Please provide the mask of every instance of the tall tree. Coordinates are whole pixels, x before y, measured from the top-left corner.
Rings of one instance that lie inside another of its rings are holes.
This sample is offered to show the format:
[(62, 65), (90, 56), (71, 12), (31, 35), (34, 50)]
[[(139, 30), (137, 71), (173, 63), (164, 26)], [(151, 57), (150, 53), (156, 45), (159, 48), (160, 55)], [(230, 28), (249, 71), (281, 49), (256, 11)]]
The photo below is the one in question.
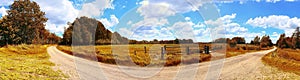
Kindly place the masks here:
[(32, 43), (37, 43), (41, 42), (42, 39), (41, 39), (43, 35), (42, 31), (45, 31), (44, 24), (47, 20), (47, 19), (45, 16), (45, 12), (43, 12), (41, 11), (39, 6), (36, 2), (28, 0), (15, 0), (13, 4), (8, 7), (11, 8), (7, 11), (8, 15), (4, 16), (4, 17), (1, 24), (1, 31), (0, 35), (2, 35), (5, 41), (9, 44)]

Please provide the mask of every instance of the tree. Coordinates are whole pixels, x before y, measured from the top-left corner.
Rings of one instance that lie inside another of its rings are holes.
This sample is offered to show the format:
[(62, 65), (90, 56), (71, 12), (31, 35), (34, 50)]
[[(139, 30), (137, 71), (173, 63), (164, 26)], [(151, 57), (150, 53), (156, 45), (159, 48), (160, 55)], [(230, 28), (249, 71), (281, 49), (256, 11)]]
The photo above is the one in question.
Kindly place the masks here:
[(253, 42), (255, 45), (259, 45), (260, 43), (260, 37), (256, 36), (253, 41)]
[(3, 37), (3, 39), (6, 43), (7, 44), (16, 44), (27, 43), (29, 44), (34, 42), (37, 43), (41, 42), (43, 34), (42, 31), (46, 31), (44, 27), (47, 20), (47, 19), (45, 16), (45, 12), (43, 12), (41, 11), (39, 6), (36, 2), (28, 0), (17, 0), (19, 1), (14, 1), (14, 3), (8, 7), (11, 9), (7, 11), (7, 14), (9, 15), (4, 16), (1, 22), (1, 30), (0, 35), (4, 36)]
[(273, 46), (273, 44), (270, 38), (271, 37), (264, 35), (266, 36), (263, 36), (260, 42), (260, 46), (263, 47), (269, 47)]
[(246, 42), (244, 38), (242, 37), (234, 37), (230, 40), (232, 40), (236, 41), (237, 44), (245, 44)]

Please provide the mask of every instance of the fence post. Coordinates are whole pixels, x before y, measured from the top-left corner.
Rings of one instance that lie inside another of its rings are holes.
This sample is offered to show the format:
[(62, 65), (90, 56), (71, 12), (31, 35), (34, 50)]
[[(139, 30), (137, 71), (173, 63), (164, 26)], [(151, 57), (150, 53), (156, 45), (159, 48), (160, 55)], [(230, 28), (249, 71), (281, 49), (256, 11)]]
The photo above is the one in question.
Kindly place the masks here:
[(189, 55), (190, 51), (189, 50), (189, 45), (188, 47), (187, 45), (186, 50), (187, 55)]
[(164, 57), (164, 47), (161, 47), (161, 58), (163, 61)]
[(207, 52), (208, 55), (209, 53), (209, 46), (206, 46)]
[(146, 48), (146, 46), (144, 46), (144, 53), (147, 53)]

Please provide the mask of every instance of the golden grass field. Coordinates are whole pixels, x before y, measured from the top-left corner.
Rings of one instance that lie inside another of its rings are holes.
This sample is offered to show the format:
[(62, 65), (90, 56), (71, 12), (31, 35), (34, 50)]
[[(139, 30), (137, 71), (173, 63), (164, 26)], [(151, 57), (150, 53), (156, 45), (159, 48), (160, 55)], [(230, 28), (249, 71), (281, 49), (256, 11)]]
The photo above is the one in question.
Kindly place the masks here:
[[(129, 45), (103, 45), (95, 46), (95, 52), (93, 52), (93, 50), (94, 46), (80, 46), (80, 48), (72, 47), (75, 49), (71, 49), (73, 48), (69, 46), (63, 46), (61, 45), (57, 46), (58, 49), (69, 54), (73, 55), (74, 53), (78, 56), (85, 58), (92, 58), (87, 54), (90, 53), (96, 53), (97, 60), (100, 62), (112, 64), (116, 64), (129, 66), (133, 64), (131, 64), (127, 63), (131, 61), (140, 66), (155, 66), (159, 65), (170, 66), (174, 66), (182, 64), (189, 64), (202, 62), (206, 61), (210, 61), (212, 55), (210, 54), (199, 53), (203, 48), (204, 45), (210, 46), (211, 50), (213, 48), (219, 48), (214, 50), (216, 51), (216, 52), (224, 50), (226, 51), (226, 57), (230, 57), (247, 53), (248, 52), (258, 51), (261, 50), (258, 46), (252, 45), (250, 45), (240, 44), (235, 47), (232, 48), (227, 45), (219, 44), (180, 44), (182, 45), (176, 44), (133, 44)], [(161, 59), (161, 48), (163, 45), (176, 47), (180, 46), (180, 48), (166, 48), (167, 54), (164, 55), (164, 60)], [(190, 52), (189, 56), (186, 52), (186, 47), (189, 46)], [(144, 47), (146, 47), (146, 52), (145, 54)], [(221, 48), (219, 47), (222, 46)]]
[[(190, 47), (190, 52), (189, 56), (185, 51), (187, 45), (181, 45), (181, 48), (168, 48), (166, 49), (167, 53), (164, 56), (165, 61), (161, 59), (161, 46), (165, 46), (162, 44), (137, 44), (133, 45), (107, 45), (95, 46), (96, 56), (99, 62), (107, 63), (112, 64), (118, 64), (122, 65), (131, 66), (132, 64), (127, 63), (131, 61), (133, 62), (137, 65), (142, 66), (157, 66), (161, 65), (168, 66), (173, 66), (181, 64), (186, 64), (197, 63), (210, 60), (211, 56), (210, 54), (199, 54), (199, 48), (195, 47)], [(88, 46), (79, 46), (82, 48), (76, 48), (76, 55), (87, 58), (87, 56), (83, 56), (89, 53), (93, 53), (90, 47), (89, 49)], [(73, 49), (69, 46), (57, 46), (58, 49), (69, 54), (74, 54), (71, 50)], [(177, 44), (167, 44), (167, 46), (180, 46)], [(146, 47), (146, 52), (145, 54), (144, 47)]]
[[(231, 57), (247, 53), (252, 52), (254, 52), (264, 50), (272, 49), (274, 47), (270, 47), (262, 48), (261, 47), (257, 45), (245, 44), (238, 44), (234, 47), (229, 47), (231, 46), (219, 43), (215, 43), (217, 44), (207, 44), (212, 48), (218, 48), (214, 51), (219, 52), (223, 53), (226, 52), (226, 57)], [(220, 47), (223, 48), (227, 48), (225, 49), (219, 49)]]
[(262, 58), (262, 59), (264, 63), (278, 68), (285, 71), (296, 73), (298, 75), (300, 75), (300, 50), (286, 49), (277, 49), (276, 51), (269, 53)]
[(58, 80), (66, 78), (66, 76), (60, 71), (54, 71), (51, 67), (56, 65), (48, 60), (50, 56), (48, 55), (46, 50), (48, 46), (44, 45), (45, 46), (39, 45), (18, 45), (16, 46), (8, 46), (0, 48), (0, 79), (3, 80), (14, 80), (19, 79), (24, 80), (28, 79), (35, 80), (39, 80), (44, 79), (42, 80), (53, 79)]

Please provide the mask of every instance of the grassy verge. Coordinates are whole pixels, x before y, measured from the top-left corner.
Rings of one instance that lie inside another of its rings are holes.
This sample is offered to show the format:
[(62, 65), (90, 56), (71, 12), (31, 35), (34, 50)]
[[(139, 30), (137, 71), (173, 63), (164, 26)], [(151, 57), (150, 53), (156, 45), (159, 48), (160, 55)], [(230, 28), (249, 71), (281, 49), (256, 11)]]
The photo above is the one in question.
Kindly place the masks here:
[[(129, 45), (128, 47), (122, 46), (113, 45), (114, 47), (110, 46), (112, 45), (95, 46), (96, 48), (96, 56), (99, 62), (101, 62), (111, 64), (117, 64), (122, 65), (131, 66), (132, 64), (127, 63), (131, 61), (133, 62), (137, 65), (142, 66), (149, 66), (153, 67), (162, 65), (167, 66), (174, 66), (182, 64), (189, 64), (202, 62), (207, 61), (209, 61), (211, 57), (211, 54), (202, 54), (196, 53), (196, 51), (191, 50), (191, 52), (189, 55), (185, 54), (180, 54), (181, 50), (181, 48), (173, 49), (167, 49), (167, 54), (163, 56), (165, 60), (161, 60), (161, 51), (159, 47), (152, 47), (155, 45), (151, 44), (146, 44), (142, 45)], [(57, 46), (58, 49), (62, 51), (71, 55), (75, 54), (76, 53), (76, 55), (85, 58), (89, 58), (88, 54), (92, 53), (92, 51), (86, 46), (80, 46), (82, 47), (76, 49), (78, 52), (73, 53), (71, 50), (73, 49), (69, 46)], [(147, 48), (146, 50), (147, 52), (145, 54), (144, 50), (144, 46), (148, 47)], [(117, 52), (111, 52), (113, 51), (112, 50)], [(171, 46), (175, 46), (177, 45), (173, 45)], [(126, 50), (128, 51), (123, 51)]]
[(260, 46), (252, 45), (247, 44), (249, 45), (242, 44), (240, 44), (234, 47), (227, 46), (226, 57), (230, 57), (239, 55), (251, 52), (254, 52), (264, 50), (272, 49), (273, 47), (262, 48), (258, 47)]
[(269, 65), (272, 66), (276, 67), (280, 69), (288, 72), (292, 72), (298, 75), (300, 75), (300, 53), (299, 55), (300, 51), (299, 50), (285, 49), (276, 49), (278, 50), (269, 53), (265, 55), (262, 59), (262, 60), (264, 63)]
[(50, 67), (55, 66), (55, 64), (50, 62), (49, 60), (50, 56), (48, 55), (46, 50), (48, 46), (38, 45), (18, 45), (16, 46), (8, 46), (0, 48), (0, 79), (3, 80), (11, 80), (22, 79), (20, 80), (27, 79), (32, 79), (36, 80), (36, 79), (40, 80), (41, 79), (45, 80), (50, 79), (63, 79), (67, 77), (60, 71), (55, 71)]

